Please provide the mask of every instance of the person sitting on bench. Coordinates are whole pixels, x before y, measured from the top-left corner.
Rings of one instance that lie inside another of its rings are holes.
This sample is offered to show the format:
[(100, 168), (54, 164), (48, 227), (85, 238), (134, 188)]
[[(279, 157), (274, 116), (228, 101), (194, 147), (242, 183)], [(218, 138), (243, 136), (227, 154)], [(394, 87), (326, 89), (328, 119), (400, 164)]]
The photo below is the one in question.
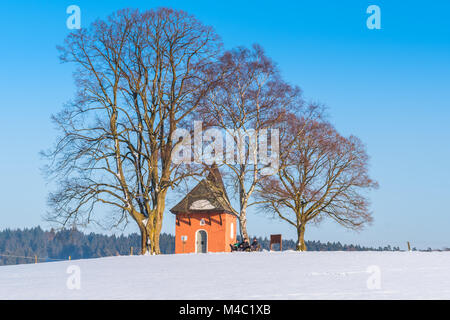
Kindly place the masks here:
[(240, 243), (238, 249), (239, 247), (239, 251), (248, 251), (246, 250), (250, 249), (250, 245), (247, 239), (245, 237), (244, 240)]
[(251, 246), (250, 246), (252, 251), (260, 251), (261, 247), (256, 238), (257, 237), (255, 237), (252, 242)]
[(236, 244), (230, 244), (231, 250), (232, 251), (238, 251), (239, 247), (240, 244), (238, 243), (234, 243)]

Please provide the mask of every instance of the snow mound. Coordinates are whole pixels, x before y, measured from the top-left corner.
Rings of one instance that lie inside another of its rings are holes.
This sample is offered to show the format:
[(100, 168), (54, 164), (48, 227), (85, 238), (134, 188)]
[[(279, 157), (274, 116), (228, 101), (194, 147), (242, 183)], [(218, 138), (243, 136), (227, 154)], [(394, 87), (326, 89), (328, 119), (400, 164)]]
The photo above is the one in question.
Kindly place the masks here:
[(253, 253), (234, 253), (186, 254), (150, 256), (127, 256), (26, 265), (6, 266), (0, 267), (0, 299), (206, 299), (450, 299), (450, 254), (445, 252), (266, 252)]

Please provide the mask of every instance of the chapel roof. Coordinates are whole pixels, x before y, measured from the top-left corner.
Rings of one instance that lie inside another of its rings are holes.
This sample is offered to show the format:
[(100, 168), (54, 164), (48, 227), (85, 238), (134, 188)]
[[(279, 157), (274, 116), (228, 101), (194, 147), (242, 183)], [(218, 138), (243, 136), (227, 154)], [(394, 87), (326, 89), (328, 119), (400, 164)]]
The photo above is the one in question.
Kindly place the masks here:
[(207, 177), (199, 182), (181, 201), (170, 210), (173, 214), (203, 212), (215, 212), (220, 211), (232, 213), (232, 211), (228, 197), (223, 183), (222, 176), (216, 164), (213, 164), (209, 169), (209, 173)]

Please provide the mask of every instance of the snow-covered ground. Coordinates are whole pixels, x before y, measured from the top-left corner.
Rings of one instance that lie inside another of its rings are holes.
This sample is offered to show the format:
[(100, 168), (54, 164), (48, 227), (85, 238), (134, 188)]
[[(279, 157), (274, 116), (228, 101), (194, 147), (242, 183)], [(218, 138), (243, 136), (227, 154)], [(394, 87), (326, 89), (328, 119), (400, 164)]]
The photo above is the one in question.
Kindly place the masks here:
[(263, 252), (257, 253), (200, 254), (118, 257), (25, 265), (7, 266), (0, 267), (0, 299), (450, 299), (450, 252), (308, 252), (304, 253), (290, 252)]

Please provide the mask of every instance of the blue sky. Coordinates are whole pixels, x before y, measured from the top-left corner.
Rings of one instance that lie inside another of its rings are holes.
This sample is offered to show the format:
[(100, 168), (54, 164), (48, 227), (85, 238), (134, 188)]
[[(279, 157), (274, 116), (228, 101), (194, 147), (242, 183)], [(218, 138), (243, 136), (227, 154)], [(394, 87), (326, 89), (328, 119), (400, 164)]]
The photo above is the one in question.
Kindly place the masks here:
[[(376, 246), (390, 244), (405, 247), (408, 240), (418, 248), (450, 246), (450, 210), (446, 202), (450, 197), (450, 172), (448, 165), (450, 154), (450, 34), (450, 1), (284, 1), (252, 1), (193, 1), (147, 0), (99, 1), (18, 1), (7, 0), (0, 3), (0, 25), (2, 44), (0, 52), (0, 151), (0, 229), (37, 226), (49, 227), (41, 218), (46, 210), (46, 197), (49, 190), (39, 170), (44, 165), (37, 153), (53, 144), (56, 132), (49, 118), (73, 95), (72, 66), (59, 64), (56, 48), (70, 31), (66, 27), (66, 8), (73, 3), (81, 8), (82, 26), (86, 26), (96, 18), (103, 18), (114, 11), (126, 7), (147, 9), (164, 5), (185, 10), (195, 15), (206, 24), (214, 26), (228, 48), (239, 45), (261, 44), (278, 64), (285, 78), (303, 89), (306, 98), (327, 105), (330, 119), (343, 134), (354, 134), (364, 141), (371, 159), (371, 174), (380, 184), (380, 189), (371, 193), (375, 223), (359, 233), (350, 232), (332, 223), (325, 223), (307, 230), (306, 238), (310, 240), (337, 241)], [(295, 231), (283, 223), (268, 218), (261, 213), (251, 212), (249, 218), (249, 233), (263, 236), (281, 232), (285, 238), (295, 238)], [(369, 30), (366, 26), (366, 8), (373, 3), (381, 8), (381, 30)], [(167, 213), (163, 231), (174, 233), (174, 218)]]

